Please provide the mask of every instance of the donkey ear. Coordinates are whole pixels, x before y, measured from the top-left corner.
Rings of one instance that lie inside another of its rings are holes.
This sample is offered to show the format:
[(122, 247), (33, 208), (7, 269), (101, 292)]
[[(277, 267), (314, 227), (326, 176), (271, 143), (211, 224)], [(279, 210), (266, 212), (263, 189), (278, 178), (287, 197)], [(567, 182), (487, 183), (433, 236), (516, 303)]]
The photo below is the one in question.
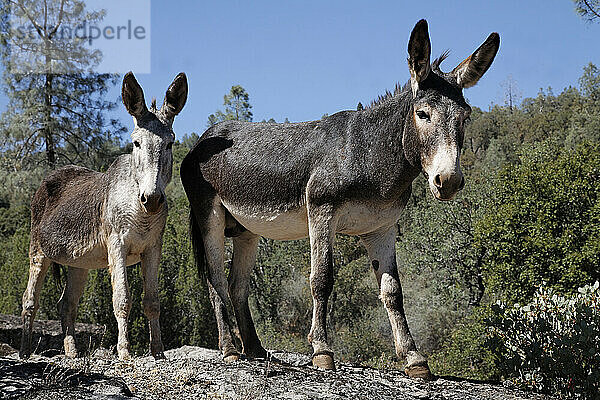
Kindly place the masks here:
[(145, 103), (143, 91), (141, 87), (131, 71), (124, 76), (122, 88), (122, 100), (128, 112), (137, 119), (139, 119), (145, 115), (148, 111)]
[(451, 74), (455, 76), (458, 84), (463, 88), (468, 88), (474, 86), (489, 68), (495, 57), (499, 48), (500, 42), (500, 38), (498, 33), (495, 32), (490, 34), (484, 43), (470, 56), (458, 65), (451, 73)]
[(183, 73), (179, 73), (167, 90), (163, 104), (160, 111), (170, 120), (180, 113), (186, 103), (188, 92), (188, 84), (186, 75)]
[(428, 25), (425, 19), (421, 19), (415, 26), (411, 34), (408, 46), (408, 52), (409, 56), (408, 61), (409, 69), (411, 76), (411, 86), (413, 91), (413, 95), (415, 95), (418, 88), (418, 85), (426, 79), (430, 72), (430, 61), (431, 47), (428, 30)]

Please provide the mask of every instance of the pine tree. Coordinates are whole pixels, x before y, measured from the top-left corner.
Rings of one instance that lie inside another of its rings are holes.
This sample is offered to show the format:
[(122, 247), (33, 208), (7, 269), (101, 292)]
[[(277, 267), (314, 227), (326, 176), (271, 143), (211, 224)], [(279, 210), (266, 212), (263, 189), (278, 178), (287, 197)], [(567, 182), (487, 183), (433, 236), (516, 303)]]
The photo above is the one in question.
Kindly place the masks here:
[(93, 68), (98, 65), (102, 55), (98, 50), (89, 50), (84, 43), (84, 38), (74, 37), (72, 30), (83, 22), (94, 23), (102, 19), (104, 12), (87, 12), (84, 1), (72, 0), (9, 0), (2, 3), (3, 34), (1, 39), (4, 89), (9, 101), (6, 110), (1, 118), (3, 136), (4, 167), (9, 166), (14, 170), (33, 169), (43, 163), (49, 170), (68, 163), (86, 165), (98, 168), (111, 158), (124, 128), (117, 120), (107, 118), (106, 113), (117, 106), (116, 102), (105, 100), (106, 92), (120, 80), (116, 74), (104, 74), (93, 72)]
[(224, 95), (224, 111), (218, 110), (213, 114), (210, 114), (207, 122), (207, 126), (212, 126), (220, 122), (228, 120), (247, 121), (252, 121), (253, 114), (250, 110), (252, 107), (249, 101), (249, 95), (243, 87), (239, 85), (235, 85), (231, 87), (229, 94)]

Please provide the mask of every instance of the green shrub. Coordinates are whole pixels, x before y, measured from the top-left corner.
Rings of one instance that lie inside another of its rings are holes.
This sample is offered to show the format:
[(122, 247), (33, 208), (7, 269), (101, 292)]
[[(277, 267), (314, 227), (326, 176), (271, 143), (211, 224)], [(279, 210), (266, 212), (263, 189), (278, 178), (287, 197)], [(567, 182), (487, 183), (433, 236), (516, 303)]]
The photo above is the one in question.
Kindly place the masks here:
[(600, 297), (599, 282), (593, 285), (580, 288), (576, 294), (564, 297), (559, 295), (552, 289), (541, 286), (535, 294), (532, 301), (523, 307), (518, 304), (510, 307), (500, 301), (492, 307), (493, 314), (490, 321), (493, 332), (502, 342), (500, 365), (504, 372), (518, 385), (547, 393), (560, 393), (562, 397), (581, 398), (596, 398), (600, 392)]
[(565, 149), (558, 143), (550, 141), (532, 146), (525, 146), (521, 149), (519, 163), (506, 168), (501, 172), (496, 184), (496, 193), (484, 216), (475, 223), (474, 244), (485, 251), (484, 274), (486, 290), (505, 301), (523, 303), (531, 299), (537, 288), (542, 282), (563, 294), (573, 293), (579, 285), (600, 280), (600, 145), (590, 143), (579, 146), (575, 149)]
[(497, 338), (490, 334), (487, 323), (490, 312), (489, 306), (481, 306), (474, 309), (472, 313), (463, 319), (455, 328), (439, 350), (429, 355), (429, 364), (435, 374), (442, 376), (455, 376), (463, 378), (489, 381), (490, 380), (497, 381), (500, 375), (497, 364)]

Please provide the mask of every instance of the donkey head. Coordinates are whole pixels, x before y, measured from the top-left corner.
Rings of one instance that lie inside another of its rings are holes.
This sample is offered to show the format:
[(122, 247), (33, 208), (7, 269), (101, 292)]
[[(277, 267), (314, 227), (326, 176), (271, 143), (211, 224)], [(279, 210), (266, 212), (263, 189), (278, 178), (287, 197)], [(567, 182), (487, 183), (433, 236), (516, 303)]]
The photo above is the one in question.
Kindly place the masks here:
[(122, 99), (127, 110), (133, 116), (135, 126), (132, 134), (133, 148), (131, 160), (132, 171), (139, 190), (139, 200), (143, 208), (147, 213), (152, 214), (159, 212), (165, 200), (165, 188), (171, 179), (173, 158), (172, 153), (172, 147), (175, 137), (172, 127), (173, 119), (183, 108), (187, 98), (188, 88), (186, 75), (182, 73), (178, 74), (168, 89), (162, 107), (158, 110), (154, 100), (150, 109), (147, 109), (142, 89), (131, 71), (124, 76), (122, 91)]
[(410, 84), (412, 91), (412, 106), (409, 112), (403, 134), (403, 145), (406, 157), (413, 166), (419, 166), (428, 180), (431, 192), (438, 200), (451, 200), (464, 186), (464, 177), (460, 167), (459, 157), (464, 137), (464, 125), (472, 110), (463, 98), (462, 89), (474, 86), (490, 66), (499, 48), (500, 39), (498, 33), (492, 33), (478, 49), (449, 73), (445, 73), (440, 70), (440, 63), (447, 57), (446, 53), (430, 64), (430, 55), (431, 49), (427, 21), (421, 20), (416, 25), (411, 34), (408, 47), (408, 63), (411, 77)]

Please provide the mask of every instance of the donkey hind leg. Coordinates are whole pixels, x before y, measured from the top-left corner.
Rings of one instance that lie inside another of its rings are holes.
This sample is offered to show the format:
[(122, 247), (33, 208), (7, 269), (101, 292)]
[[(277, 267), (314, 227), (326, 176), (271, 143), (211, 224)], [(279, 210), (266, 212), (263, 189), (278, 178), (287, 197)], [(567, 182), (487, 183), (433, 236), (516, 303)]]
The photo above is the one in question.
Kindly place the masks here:
[(109, 270), (113, 292), (113, 310), (118, 326), (118, 332), (117, 351), (119, 359), (123, 360), (129, 358), (129, 353), (128, 330), (127, 321), (131, 306), (131, 299), (127, 281), (126, 261), (126, 251), (124, 247), (120, 245), (120, 239), (112, 236), (109, 240), (108, 252)]
[(409, 377), (414, 378), (432, 379), (426, 358), (419, 353), (409, 330), (404, 311), (402, 291), (397, 268), (395, 249), (395, 239), (396, 233), (395, 226), (380, 229), (372, 233), (362, 236), (361, 239), (367, 250), (380, 290), (380, 297), (388, 314), (392, 329), (396, 353), (399, 358), (406, 360), (405, 371)]
[(215, 205), (213, 210), (210, 212), (205, 221), (197, 221), (200, 225), (202, 233), (206, 257), (209, 293), (215, 314), (219, 336), (219, 347), (222, 352), (225, 361), (235, 361), (239, 359), (239, 353), (234, 344), (230, 326), (227, 305), (230, 300), (227, 280), (224, 269), (224, 245), (225, 213), (222, 205)]
[(74, 339), (75, 333), (74, 325), (76, 317), (78, 304), (85, 287), (88, 275), (88, 270), (83, 268), (68, 267), (67, 281), (61, 297), (58, 304), (59, 313), (61, 317), (61, 322), (64, 339), (64, 344), (65, 356), (73, 358), (77, 356), (77, 352)]
[(28, 358), (31, 353), (32, 327), (35, 316), (39, 306), (39, 297), (42, 289), (45, 276), (51, 263), (49, 259), (45, 257), (41, 251), (30, 252), (30, 266), (28, 284), (23, 296), (23, 301), (22, 320), (23, 324), (22, 329), (22, 337), (20, 353), (20, 358)]
[(159, 242), (146, 251), (142, 256), (141, 269), (143, 280), (143, 286), (144, 294), (142, 303), (145, 315), (148, 319), (150, 336), (150, 347), (151, 353), (155, 359), (164, 359), (164, 349), (161, 338), (160, 324), (159, 323), (160, 309), (158, 279), (158, 271), (160, 262), (161, 248), (161, 242)]
[(330, 370), (335, 369), (333, 358), (333, 352), (328, 343), (326, 325), (327, 303), (333, 288), (333, 245), (335, 233), (335, 224), (333, 218), (333, 209), (329, 206), (323, 206), (312, 208), (309, 204), (309, 233), (311, 252), (311, 269), (310, 278), (311, 292), (313, 299), (313, 307), (312, 324), (308, 339), (313, 347), (313, 355), (312, 362), (314, 366)]
[(242, 350), (244, 354), (250, 357), (261, 358), (266, 358), (267, 354), (258, 337), (255, 328), (250, 312), (248, 304), (248, 290), (251, 272), (254, 266), (259, 236), (247, 231), (238, 236), (233, 238), (233, 258), (229, 278), (229, 292), (233, 305), (242, 342)]

